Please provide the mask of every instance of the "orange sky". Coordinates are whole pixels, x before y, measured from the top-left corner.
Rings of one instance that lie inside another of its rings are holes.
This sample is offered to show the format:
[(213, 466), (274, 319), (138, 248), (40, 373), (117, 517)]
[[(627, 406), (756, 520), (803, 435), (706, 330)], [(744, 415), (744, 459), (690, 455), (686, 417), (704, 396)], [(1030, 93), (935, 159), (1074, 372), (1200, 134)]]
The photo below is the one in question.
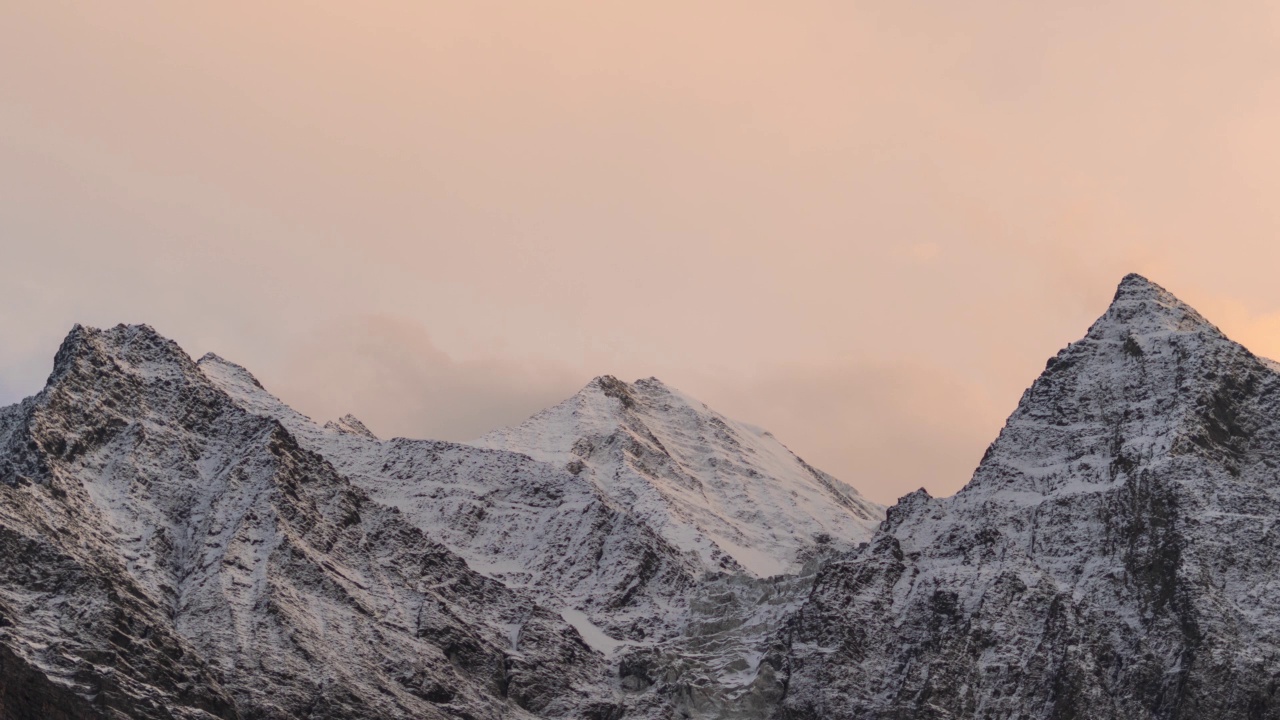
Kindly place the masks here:
[(1125, 272), (1140, 271), (1175, 292), (1258, 353), (1280, 357), (1280, 203), (1280, 11), (1274, 3), (1132, 2), (483, 2), (41, 2), (0, 5), (0, 402), (37, 391), (70, 323), (149, 322), (197, 355), (211, 349), (248, 366), (277, 394), (320, 419), (352, 410), (379, 433), (466, 439), (560, 399), (595, 375), (657, 376), (727, 413), (769, 428), (799, 453), (885, 502), (921, 485), (940, 495), (958, 490), (1046, 357), (1085, 332)]

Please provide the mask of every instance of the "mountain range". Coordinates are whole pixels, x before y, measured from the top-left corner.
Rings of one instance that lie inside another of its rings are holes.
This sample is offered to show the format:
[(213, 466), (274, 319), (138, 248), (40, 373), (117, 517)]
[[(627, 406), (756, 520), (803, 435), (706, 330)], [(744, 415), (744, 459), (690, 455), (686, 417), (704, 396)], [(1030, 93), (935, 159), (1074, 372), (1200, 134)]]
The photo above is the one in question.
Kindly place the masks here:
[(1280, 718), (1280, 530), (1280, 366), (1251, 354), (1157, 284), (1130, 274), (1087, 335), (1051, 358), (959, 494), (942, 499), (917, 490), (887, 509), (795, 455), (769, 432), (724, 416), (653, 377), (629, 383), (604, 375), (552, 409), (468, 443), (378, 437), (351, 415), (321, 425), (287, 406), (240, 365), (211, 354), (197, 360), (147, 326), (75, 327), (63, 342), (44, 390), (0, 415), (0, 718), (286, 719), (389, 718), (727, 718), (801, 720), (872, 718)]

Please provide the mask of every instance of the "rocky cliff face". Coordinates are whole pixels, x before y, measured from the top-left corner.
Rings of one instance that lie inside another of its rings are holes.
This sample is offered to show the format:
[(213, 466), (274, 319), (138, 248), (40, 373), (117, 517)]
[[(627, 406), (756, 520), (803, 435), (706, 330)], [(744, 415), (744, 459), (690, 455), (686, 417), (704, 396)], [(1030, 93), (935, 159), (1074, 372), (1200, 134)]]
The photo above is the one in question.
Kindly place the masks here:
[[(567, 469), (519, 454), (454, 443), (399, 438), (383, 442), (365, 430), (348, 430), (334, 422), (322, 428), (265, 391), (243, 368), (209, 355), (198, 363), (203, 373), (250, 413), (280, 421), (307, 447), (329, 459), (337, 469), (381, 503), (400, 510), (405, 520), (465, 558), (471, 567), (509, 587), (527, 590), (548, 607), (580, 611), (619, 640), (647, 641), (676, 634), (686, 591), (697, 582), (703, 570), (646, 525)], [(343, 424), (364, 426), (349, 417)]]
[[(629, 717), (766, 717), (783, 689), (773, 667), (760, 664), (784, 619), (800, 604), (812, 582), (817, 561), (868, 537), (883, 511), (852, 488), (807, 464), (767, 433), (732, 421), (653, 379), (628, 384), (606, 376), (592, 381), (580, 393), (515, 428), (498, 431), (473, 445), (398, 438), (381, 442), (353, 417), (321, 427), (272, 396), (245, 369), (212, 355), (199, 361), (200, 370), (247, 412), (276, 420), (378, 502), (399, 509), (408, 522), (465, 558), (471, 567), (559, 612), (608, 663), (610, 681)], [(790, 570), (771, 579), (760, 575)]]
[(1145, 279), (1130, 275), (1087, 335), (1051, 359), (960, 494), (936, 500), (922, 490), (902, 498), (877, 528), (880, 508), (793, 455), (767, 433), (736, 423), (653, 379), (628, 384), (603, 376), (562, 404), (473, 445), (377, 437), (351, 416), (319, 426), (279, 401), (241, 367), (211, 355), (197, 362), (145, 326), (71, 332), (44, 392), (0, 412), (0, 719), (517, 718), (838, 720), (858, 718), (1280, 718), (1280, 369), (1229, 340), (1193, 310)]
[[(101, 331), (78, 327), (66, 338), (45, 391), (0, 413), (0, 551), (10, 562), (0, 563), (0, 718), (599, 718), (721, 715), (743, 701), (763, 712), (781, 687), (773, 675), (754, 685), (761, 649), (808, 589), (814, 573), (771, 580), (754, 577), (724, 551), (710, 551), (704, 537), (663, 531), (666, 520), (603, 488), (591, 467), (494, 448), (402, 439), (383, 442), (352, 416), (319, 426), (270, 395), (245, 369), (211, 354), (194, 363), (181, 349), (143, 325)], [(837, 514), (856, 513), (856, 525), (836, 531), (837, 539), (867, 536), (879, 508), (770, 441), (769, 450), (790, 463), (773, 481), (785, 490), (796, 475), (831, 500), (812, 522), (800, 513), (776, 562), (794, 565), (832, 551), (838, 542), (809, 531)], [(749, 444), (729, 471), (716, 468), (731, 459), (713, 453), (679, 469), (682, 483), (727, 485), (723, 472), (750, 472), (757, 485), (767, 482)], [(625, 421), (626, 398), (600, 396), (606, 409)], [(720, 510), (749, 521), (753, 496)], [(737, 445), (736, 430), (705, 409), (723, 439)]]
[(238, 718), (543, 717), (609, 717), (614, 712), (600, 659), (562, 619), (524, 595), (470, 569), (463, 559), (426, 536), (395, 509), (374, 502), (277, 421), (244, 411), (173, 344), (145, 327), (119, 327), (105, 332), (78, 328), (64, 342), (48, 385), (40, 395), (0, 414), (0, 609), (0, 717)]
[(1124, 279), (1110, 308), (1083, 338), (1053, 357), (990, 448), (969, 485), (954, 497), (935, 500), (922, 491), (903, 497), (867, 547), (825, 567), (803, 609), (790, 622), (779, 662), (787, 671), (787, 691), (778, 718), (1280, 718), (1280, 528), (1280, 379), (1275, 365), (1252, 355), (1167, 292), (1137, 275)]

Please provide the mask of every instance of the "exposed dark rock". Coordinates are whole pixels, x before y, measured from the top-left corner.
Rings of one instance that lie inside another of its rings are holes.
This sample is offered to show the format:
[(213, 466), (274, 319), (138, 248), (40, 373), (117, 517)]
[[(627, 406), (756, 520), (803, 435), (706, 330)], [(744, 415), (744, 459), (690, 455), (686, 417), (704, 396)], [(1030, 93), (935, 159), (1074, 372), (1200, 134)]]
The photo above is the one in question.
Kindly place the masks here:
[(1129, 276), (1088, 334), (1050, 359), (960, 494), (935, 499), (922, 489), (901, 498), (867, 540), (880, 511), (842, 483), (801, 461), (764, 432), (729, 420), (651, 379), (628, 383), (602, 376), (572, 399), (473, 446), (401, 439), (382, 442), (352, 415), (320, 427), (274, 398), (243, 368), (211, 355), (197, 363), (146, 325), (74, 329), (60, 348), (44, 392), (0, 412), (0, 719), (223, 720), (462, 718), (825, 720), (935, 718), (1280, 720), (1280, 368), (1232, 342), (1190, 308), (1141, 277)]
[(966, 488), (952, 498), (932, 499), (920, 492), (903, 498), (871, 544), (823, 570), (807, 605), (789, 624), (787, 694), (777, 718), (949, 718), (1248, 719), (1280, 717), (1275, 691), (1280, 657), (1280, 579), (1276, 571), (1280, 509), (1280, 378), (1274, 365), (1253, 356), (1162, 289), (1135, 275), (1123, 280), (1113, 304), (1082, 340), (1061, 351), (1026, 394)]

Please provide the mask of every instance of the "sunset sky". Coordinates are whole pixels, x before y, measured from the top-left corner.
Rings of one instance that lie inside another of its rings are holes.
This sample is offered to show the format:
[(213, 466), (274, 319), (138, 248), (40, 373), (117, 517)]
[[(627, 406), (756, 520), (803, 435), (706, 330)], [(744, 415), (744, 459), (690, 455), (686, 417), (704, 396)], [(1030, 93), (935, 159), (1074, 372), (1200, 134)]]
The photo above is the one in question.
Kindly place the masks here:
[(0, 4), (0, 403), (40, 390), (59, 342), (73, 323), (147, 322), (197, 356), (211, 350), (248, 367), (276, 394), (320, 421), (352, 411), (379, 434), (466, 440), (569, 396), (594, 376), (658, 377), (729, 415), (767, 428), (804, 457), (885, 503), (919, 486), (944, 495), (959, 489), (1047, 357), (1085, 332), (1126, 272), (1141, 272), (1181, 297), (1257, 353), (1280, 358), (1280, 6), (1273, 2), (849, 2), (270, 2), (16, 1)]

